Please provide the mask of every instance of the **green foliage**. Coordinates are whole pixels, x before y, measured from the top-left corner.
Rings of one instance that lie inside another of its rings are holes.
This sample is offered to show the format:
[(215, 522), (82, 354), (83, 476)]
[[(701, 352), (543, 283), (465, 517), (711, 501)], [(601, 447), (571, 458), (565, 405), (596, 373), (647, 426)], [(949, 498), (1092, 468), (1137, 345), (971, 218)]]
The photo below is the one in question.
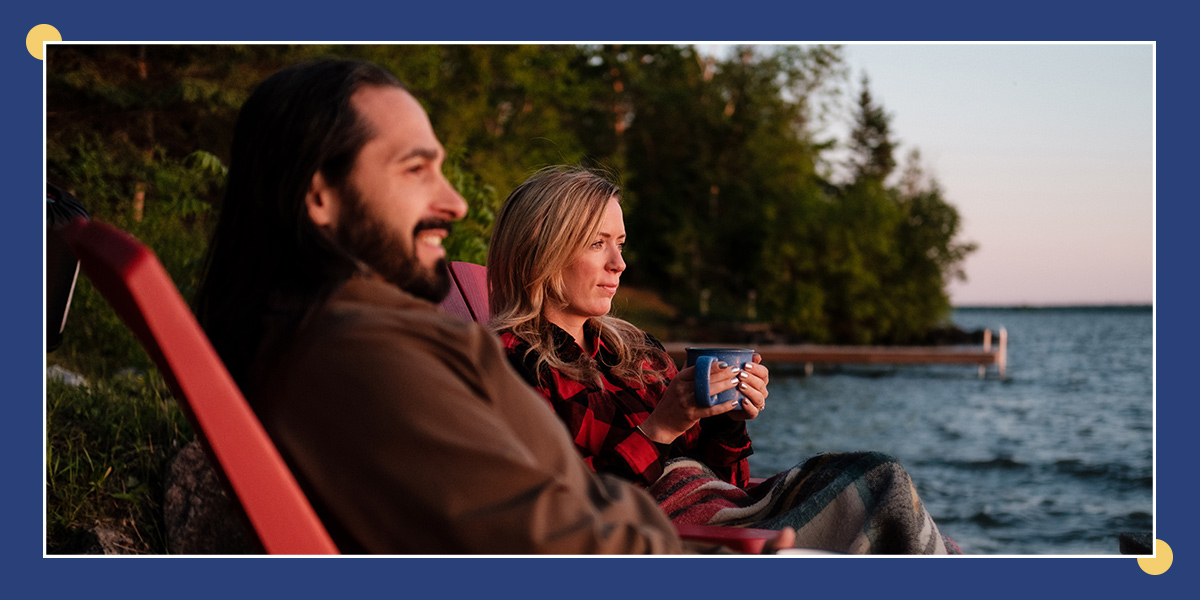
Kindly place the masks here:
[(462, 155), (453, 153), (444, 164), (444, 171), (449, 181), (467, 202), (468, 212), (464, 219), (454, 224), (454, 229), (444, 242), (448, 259), (486, 265), (488, 245), (491, 229), (500, 206), (500, 200), (496, 193), (495, 188), (482, 182), (479, 177), (464, 168)]
[(424, 105), (443, 145), (460, 156), (460, 168), (501, 191), (500, 198), (535, 171), (546, 164), (573, 163), (586, 159), (594, 137), (579, 134), (596, 130), (586, 125), (594, 119), (596, 97), (603, 89), (602, 83), (589, 77), (583, 49), (575, 46), (487, 45), (403, 45), (399, 46), (352, 46), (336, 49), (339, 54), (371, 60), (394, 71)]
[(54, 380), (47, 380), (47, 444), (46, 448), (47, 548), (49, 553), (79, 553), (90, 540), (84, 532), (99, 525), (125, 533), (135, 544), (128, 550), (135, 553), (166, 553), (166, 542), (162, 511), (163, 475), (168, 460), (193, 437), (188, 423), (167, 393), (159, 376), (124, 374), (93, 381), (88, 387), (73, 387)]
[[(214, 155), (199, 151), (177, 159), (156, 151), (148, 161), (136, 167), (137, 176), (129, 176), (129, 162), (123, 162), (121, 148), (111, 148), (95, 138), (84, 138), (81, 143), (57, 151), (51, 162), (53, 176), (77, 196), (95, 219), (112, 224), (131, 233), (154, 251), (185, 298), (189, 302), (198, 285), (207, 241), (208, 216), (224, 178), (224, 167)], [(51, 361), (91, 378), (109, 376), (126, 367), (149, 371), (153, 365), (133, 336), (87, 279), (81, 276), (78, 280), (64, 332), (63, 345), (50, 357)], [(142, 198), (141, 219), (135, 207), (140, 188)]]
[[(685, 313), (713, 320), (767, 321), (779, 332), (810, 341), (848, 343), (913, 342), (943, 321), (950, 309), (944, 286), (974, 246), (958, 242), (958, 212), (942, 198), (935, 181), (909, 182), (904, 191), (885, 184), (896, 164), (889, 115), (872, 99), (865, 79), (850, 142), (852, 180), (840, 185), (825, 179), (816, 169), (833, 142), (815, 138), (833, 111), (845, 75), (838, 47), (735, 48), (723, 59), (701, 56), (687, 46), (597, 48), (593, 60), (623, 79), (632, 120), (623, 139), (627, 211), (629, 280), (657, 291)], [(916, 156), (909, 168), (920, 170)]]
[(855, 118), (855, 126), (850, 135), (850, 147), (854, 154), (850, 164), (857, 181), (869, 179), (882, 182), (889, 176), (897, 164), (894, 156), (895, 144), (890, 135), (890, 116), (873, 99), (870, 93), (868, 77), (864, 76), (858, 103), (858, 111)]

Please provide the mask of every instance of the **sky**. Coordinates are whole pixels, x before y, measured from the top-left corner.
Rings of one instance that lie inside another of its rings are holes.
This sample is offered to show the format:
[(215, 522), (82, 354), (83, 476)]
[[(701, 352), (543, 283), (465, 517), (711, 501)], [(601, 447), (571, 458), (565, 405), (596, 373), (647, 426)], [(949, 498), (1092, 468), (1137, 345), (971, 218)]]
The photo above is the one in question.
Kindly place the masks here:
[(957, 207), (963, 222), (960, 239), (975, 242), (979, 248), (964, 263), (968, 281), (951, 283), (949, 290), (953, 305), (1150, 304), (1154, 293), (1154, 58), (1152, 44), (1059, 44), (913, 45), (845, 44), (844, 50), (855, 95), (865, 72), (873, 98), (892, 116), (891, 130), (899, 145), (896, 156), (901, 163), (911, 148), (919, 148), (924, 169), (938, 181), (947, 200)]

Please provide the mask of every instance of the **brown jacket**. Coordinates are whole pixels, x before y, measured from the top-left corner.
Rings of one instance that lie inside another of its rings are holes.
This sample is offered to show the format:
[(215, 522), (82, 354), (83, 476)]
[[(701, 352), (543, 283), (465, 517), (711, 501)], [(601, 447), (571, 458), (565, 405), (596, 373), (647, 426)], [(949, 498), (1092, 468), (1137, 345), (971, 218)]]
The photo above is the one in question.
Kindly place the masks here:
[(459, 319), (382, 281), (357, 276), (346, 283), (301, 331), (252, 396), (257, 412), (343, 552), (395, 554), (682, 553), (681, 543), (670, 522), (647, 493), (614, 477), (596, 475), (584, 465), (561, 423), (543, 400), (512, 371), (496, 337), (482, 326)]

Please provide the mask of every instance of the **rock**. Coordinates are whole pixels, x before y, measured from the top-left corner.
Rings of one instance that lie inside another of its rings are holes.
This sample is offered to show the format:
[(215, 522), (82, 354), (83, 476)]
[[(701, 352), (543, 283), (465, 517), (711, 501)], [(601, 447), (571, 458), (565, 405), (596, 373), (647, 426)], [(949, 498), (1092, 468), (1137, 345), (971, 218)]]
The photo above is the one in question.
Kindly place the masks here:
[(1152, 532), (1126, 532), (1119, 535), (1119, 552), (1124, 555), (1133, 554), (1154, 554), (1154, 542)]
[(86, 531), (79, 532), (73, 542), (76, 549), (67, 549), (62, 552), (68, 554), (99, 555), (123, 555), (140, 554), (136, 544), (129, 536), (122, 532), (97, 523), (95, 527)]
[(102, 554), (109, 555), (136, 554), (135, 544), (131, 538), (122, 532), (102, 527), (97, 527), (92, 531), (97, 537), (98, 544), (101, 549)]
[(261, 552), (256, 539), (247, 526), (240, 510), (227, 493), (222, 482), (210, 463), (200, 442), (196, 440), (187, 445), (172, 459), (168, 468), (164, 497), (164, 514), (169, 552), (177, 554), (244, 554)]
[(46, 370), (46, 379), (51, 380), (60, 381), (68, 385), (75, 387), (87, 387), (88, 383), (84, 377), (78, 374), (63, 368), (57, 365), (51, 365)]

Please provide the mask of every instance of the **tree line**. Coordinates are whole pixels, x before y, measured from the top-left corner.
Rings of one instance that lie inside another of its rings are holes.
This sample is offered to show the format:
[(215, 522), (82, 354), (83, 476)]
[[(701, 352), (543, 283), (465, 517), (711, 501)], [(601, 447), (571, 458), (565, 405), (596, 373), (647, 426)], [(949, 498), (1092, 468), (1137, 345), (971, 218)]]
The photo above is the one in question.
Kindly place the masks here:
[[(626, 283), (656, 292), (684, 315), (712, 321), (764, 323), (795, 340), (847, 343), (902, 343), (915, 341), (947, 320), (951, 306), (945, 289), (975, 246), (960, 239), (960, 216), (933, 179), (924, 174), (916, 151), (899, 160), (888, 112), (871, 96), (868, 80), (851, 81), (838, 46), (729, 47), (715, 54), (687, 45), (376, 45), (298, 46), (54, 45), (47, 53), (47, 171), (50, 181), (74, 192), (95, 216), (129, 230), (155, 249), (188, 299), (198, 283), (205, 242), (216, 219), (236, 112), (256, 83), (279, 68), (301, 60), (331, 55), (371, 60), (393, 70), (425, 106), (449, 155), (445, 172), (469, 203), (470, 213), (446, 242), (451, 259), (484, 263), (492, 219), (509, 190), (547, 164), (581, 164), (606, 171), (621, 184), (628, 234)], [(79, 325), (95, 345), (122, 345), (115, 318)], [(826, 132), (839, 119), (848, 122), (849, 138), (838, 140)], [(73, 316), (103, 302), (83, 292)]]

